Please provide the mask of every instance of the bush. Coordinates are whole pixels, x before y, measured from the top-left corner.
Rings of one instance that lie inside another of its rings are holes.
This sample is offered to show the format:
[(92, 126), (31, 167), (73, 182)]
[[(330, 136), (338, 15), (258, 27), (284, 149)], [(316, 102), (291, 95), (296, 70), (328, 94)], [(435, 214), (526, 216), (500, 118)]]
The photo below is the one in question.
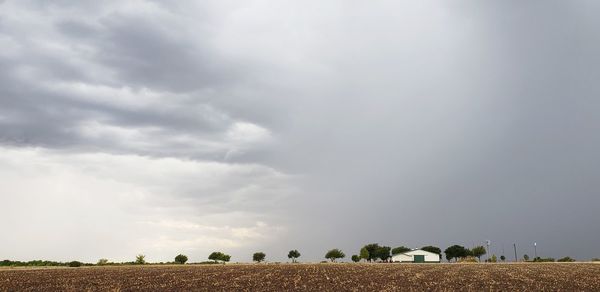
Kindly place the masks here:
[(496, 255), (492, 255), (491, 258), (485, 260), (485, 262), (495, 263), (497, 262), (497, 258)]
[(468, 256), (458, 259), (458, 262), (465, 263), (474, 263), (478, 262), (477, 258), (473, 256)]
[(144, 264), (146, 263), (145, 259), (145, 255), (140, 254), (136, 256), (136, 260), (135, 263), (138, 264)]
[(81, 267), (82, 265), (82, 263), (78, 261), (72, 261), (68, 263), (68, 266), (71, 267)]
[(209, 264), (211, 265), (218, 264), (217, 262), (213, 261), (204, 261), (200, 262), (188, 263), (191, 265), (202, 265)]
[(534, 258), (533, 262), (555, 262), (555, 259), (553, 258), (543, 258), (537, 257), (535, 258)]
[(592, 262), (596, 262), (600, 261), (600, 258), (592, 258), (591, 260)]
[(575, 262), (576, 260), (571, 258), (567, 256), (568, 257), (564, 257), (557, 260), (559, 262)]

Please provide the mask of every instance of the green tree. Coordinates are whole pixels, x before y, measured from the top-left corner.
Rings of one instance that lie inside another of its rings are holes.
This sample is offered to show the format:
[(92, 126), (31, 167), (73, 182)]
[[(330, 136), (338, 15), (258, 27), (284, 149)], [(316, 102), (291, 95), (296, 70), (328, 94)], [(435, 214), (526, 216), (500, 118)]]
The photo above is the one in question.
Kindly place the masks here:
[(398, 246), (400, 247), (393, 248), (391, 252), (392, 252), (393, 255), (403, 253), (409, 251), (411, 251), (411, 249), (407, 247), (403, 246)]
[(184, 264), (188, 261), (188, 257), (186, 255), (180, 254), (176, 256), (174, 260), (175, 260), (175, 263), (180, 264)]
[(381, 246), (375, 250), (375, 257), (378, 258), (383, 261), (388, 261), (389, 257), (390, 259), (390, 254), (391, 248), (387, 246)]
[(368, 251), (368, 257), (365, 259), (369, 262), (378, 258), (377, 250), (381, 247), (376, 243), (370, 243), (372, 244), (368, 244), (363, 247), (364, 248)]
[(440, 253), (442, 252), (440, 248), (435, 246), (425, 246), (420, 249), (422, 250), (438, 254), (442, 254)]
[(448, 247), (444, 252), (448, 261), (450, 261), (453, 259), (463, 258), (469, 255), (470, 251), (464, 247), (459, 245), (455, 245)]
[(97, 265), (104, 265), (108, 264), (108, 259), (102, 258), (103, 259), (99, 259), (97, 263)]
[(210, 254), (208, 258), (209, 260), (213, 260), (216, 262), (220, 261), (227, 262), (230, 260), (231, 256), (223, 253), (221, 252), (214, 252)]
[(493, 257), (490, 258), (490, 262), (495, 263), (497, 262), (497, 258), (495, 254), (491, 256)]
[(529, 260), (529, 256), (526, 254), (524, 254), (523, 257), (525, 261), (528, 261)]
[(145, 259), (145, 255), (141, 254), (137, 255), (136, 258), (135, 263), (138, 264), (144, 264), (146, 263)]
[(503, 261), (503, 263), (506, 259), (507, 258), (503, 255), (500, 256), (501, 261)]
[(486, 254), (486, 250), (485, 247), (481, 246), (476, 246), (478, 247), (474, 247), (471, 251), (472, 251), (472, 255), (478, 258), (479, 261), (481, 261), (481, 256), (485, 255)]
[(208, 259), (217, 262), (221, 259), (224, 254), (220, 252), (213, 252), (209, 255)]
[(221, 258), (222, 261), (225, 262), (229, 262), (231, 258), (231, 256), (226, 254), (223, 254), (223, 256)]
[(359, 255), (361, 259), (369, 260), (367, 259), (369, 259), (369, 252), (366, 247), (364, 247), (360, 249), (360, 253)]
[(333, 250), (329, 250), (326, 254), (325, 257), (333, 262), (335, 262), (336, 259), (344, 258), (345, 256), (345, 255), (341, 250), (337, 249), (331, 249)]
[(292, 262), (295, 263), (297, 258), (298, 258), (302, 255), (296, 250), (290, 250), (288, 254), (288, 258), (292, 259)]
[(352, 255), (351, 258), (352, 261), (357, 263), (358, 262), (361, 260), (361, 257), (357, 255)]
[(264, 261), (266, 256), (265, 253), (261, 252), (257, 252), (253, 254), (253, 261), (260, 263), (260, 262)]

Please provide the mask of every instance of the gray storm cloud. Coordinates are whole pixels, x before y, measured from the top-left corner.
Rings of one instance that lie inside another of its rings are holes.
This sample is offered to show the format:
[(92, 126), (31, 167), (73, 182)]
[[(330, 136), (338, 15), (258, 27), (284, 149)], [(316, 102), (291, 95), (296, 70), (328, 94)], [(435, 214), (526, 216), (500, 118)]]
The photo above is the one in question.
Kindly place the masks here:
[[(593, 1), (510, 1), (437, 3), (433, 1), (364, 3), (352, 1), (213, 2), (159, 1), (84, 1), (70, 2), (6, 1), (0, 3), (0, 205), (10, 207), (11, 219), (34, 209), (37, 216), (0, 224), (13, 238), (0, 244), (0, 257), (69, 259), (76, 256), (91, 262), (101, 257), (129, 260), (137, 253), (146, 252), (151, 260), (168, 260), (179, 252), (189, 253), (195, 261), (204, 260), (205, 254), (216, 249), (229, 250), (236, 261), (250, 260), (251, 251), (264, 250), (270, 260), (284, 260), (288, 249), (300, 249), (305, 260), (318, 260), (328, 248), (338, 247), (352, 255), (366, 242), (408, 246), (464, 244), (471, 247), (490, 239), (495, 255), (517, 243), (520, 253), (531, 253), (535, 241), (542, 256), (592, 258), (600, 241), (595, 225), (598, 197), (600, 101), (600, 63), (599, 4)], [(41, 248), (33, 240), (44, 240), (49, 244)]]

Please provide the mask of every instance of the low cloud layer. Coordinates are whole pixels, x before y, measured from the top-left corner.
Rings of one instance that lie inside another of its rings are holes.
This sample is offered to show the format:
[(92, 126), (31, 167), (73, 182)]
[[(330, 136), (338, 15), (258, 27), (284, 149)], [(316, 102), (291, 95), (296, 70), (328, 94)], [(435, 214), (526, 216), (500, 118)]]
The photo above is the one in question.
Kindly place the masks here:
[(182, 251), (198, 262), (214, 249), (232, 253), (234, 261), (248, 261), (252, 252), (262, 249), (270, 260), (285, 260), (288, 249), (300, 249), (305, 260), (319, 260), (327, 249), (339, 247), (350, 255), (369, 242), (409, 246), (462, 244), (470, 246), (492, 240), (492, 253), (500, 254), (517, 242), (520, 253), (530, 253), (535, 241), (542, 256), (594, 258), (600, 237), (593, 232), (595, 207), (600, 205), (598, 175), (600, 88), (595, 79), (600, 76), (598, 4), (593, 1), (523, 3), (516, 1), (436, 3), (432, 1), (363, 3), (343, 1), (323, 2), (210, 1), (199, 4), (183, 1), (53, 1), (0, 1), (0, 202), (9, 218), (0, 227), (12, 236), (0, 244), (0, 258), (69, 260), (75, 258), (93, 261), (101, 257), (130, 261), (136, 253), (146, 253), (149, 260), (166, 261)]

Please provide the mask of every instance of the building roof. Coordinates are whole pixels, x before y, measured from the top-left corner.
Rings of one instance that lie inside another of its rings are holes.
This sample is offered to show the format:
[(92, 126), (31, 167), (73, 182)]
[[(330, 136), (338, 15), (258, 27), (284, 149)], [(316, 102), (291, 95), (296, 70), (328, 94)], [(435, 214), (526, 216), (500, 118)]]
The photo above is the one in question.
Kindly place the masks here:
[(402, 255), (406, 255), (408, 256), (413, 255), (408, 253), (415, 252), (421, 252), (430, 254), (440, 256), (439, 254), (427, 251), (420, 249), (415, 249), (413, 250), (407, 251), (405, 252), (392, 255), (393, 256)]

